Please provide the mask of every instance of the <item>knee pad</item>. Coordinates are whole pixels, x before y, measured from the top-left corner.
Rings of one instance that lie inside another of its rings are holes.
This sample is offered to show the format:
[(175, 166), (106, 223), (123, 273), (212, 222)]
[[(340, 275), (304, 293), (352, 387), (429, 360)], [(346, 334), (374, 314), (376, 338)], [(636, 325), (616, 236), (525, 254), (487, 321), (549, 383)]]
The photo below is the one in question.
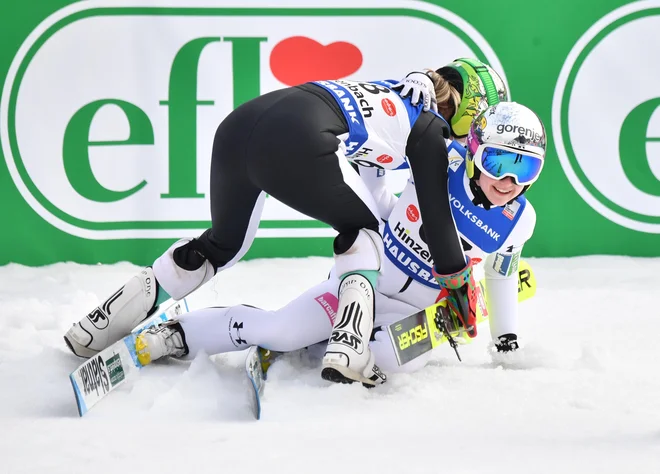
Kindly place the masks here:
[(176, 242), (162, 255), (154, 262), (153, 269), (156, 280), (165, 291), (175, 300), (182, 299), (207, 282), (215, 275), (215, 267), (197, 248), (195, 240), (183, 239)]
[(361, 229), (352, 233), (343, 233), (338, 235), (334, 241), (334, 255), (336, 266), (336, 271), (338, 275), (343, 275), (357, 271), (364, 270), (370, 270), (379, 271), (381, 267), (382, 258), (384, 250), (382, 239), (378, 232), (368, 229)]

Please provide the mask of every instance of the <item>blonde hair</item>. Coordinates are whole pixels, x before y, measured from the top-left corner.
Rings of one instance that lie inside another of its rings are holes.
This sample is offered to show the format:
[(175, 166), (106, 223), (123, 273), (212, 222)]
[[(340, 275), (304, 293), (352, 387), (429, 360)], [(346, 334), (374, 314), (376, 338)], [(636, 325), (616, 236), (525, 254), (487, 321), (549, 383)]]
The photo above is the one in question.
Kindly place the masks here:
[(461, 95), (444, 77), (432, 70), (427, 69), (427, 73), (433, 81), (437, 101), (438, 113), (442, 115), (449, 123), (456, 112), (461, 101)]

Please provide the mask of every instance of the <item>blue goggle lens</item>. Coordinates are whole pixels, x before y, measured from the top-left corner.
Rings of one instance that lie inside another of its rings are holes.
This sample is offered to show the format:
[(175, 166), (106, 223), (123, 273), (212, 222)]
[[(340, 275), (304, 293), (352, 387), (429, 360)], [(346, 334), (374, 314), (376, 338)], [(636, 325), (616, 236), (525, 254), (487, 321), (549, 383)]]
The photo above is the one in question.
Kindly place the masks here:
[(494, 179), (501, 179), (508, 176), (512, 176), (518, 185), (527, 185), (533, 183), (538, 177), (543, 165), (543, 160), (536, 156), (528, 155), (505, 150), (487, 147), (483, 151), (481, 159), (481, 170)]

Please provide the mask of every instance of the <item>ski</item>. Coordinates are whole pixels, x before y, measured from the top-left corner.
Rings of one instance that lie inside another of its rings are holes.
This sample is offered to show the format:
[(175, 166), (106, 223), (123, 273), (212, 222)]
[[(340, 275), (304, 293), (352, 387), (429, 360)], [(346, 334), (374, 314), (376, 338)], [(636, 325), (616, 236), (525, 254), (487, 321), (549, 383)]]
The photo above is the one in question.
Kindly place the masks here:
[(264, 390), (267, 377), (267, 371), (274, 360), (282, 354), (279, 352), (275, 352), (256, 346), (252, 346), (248, 349), (245, 361), (245, 367), (246, 373), (249, 383), (249, 389), (248, 398), (251, 411), (256, 420), (261, 419), (261, 400)]
[(185, 298), (182, 300), (178, 301), (167, 307), (167, 308), (164, 312), (156, 313), (146, 319), (130, 332), (138, 334), (148, 328), (157, 324), (161, 324), (162, 322), (174, 319), (181, 315), (189, 312), (187, 301)]
[(122, 385), (143, 367), (137, 357), (135, 350), (135, 341), (138, 334), (145, 329), (154, 325), (188, 312), (188, 306), (185, 299), (172, 304), (164, 311), (149, 318), (138, 326), (127, 336), (87, 360), (69, 375), (78, 408), (79, 416), (84, 416), (89, 410), (117, 388)]
[[(387, 326), (387, 331), (396, 354), (398, 365), (400, 366), (445, 343), (450, 343), (460, 361), (460, 355), (458, 351), (458, 342), (469, 343), (471, 339), (466, 335), (464, 330), (456, 325), (447, 307), (446, 300), (441, 301)], [(518, 301), (521, 302), (534, 296), (536, 289), (536, 281), (531, 267), (525, 262), (521, 260), (518, 272), (519, 276)], [(477, 298), (478, 304), (477, 325), (489, 319), (485, 299), (485, 283), (481, 280), (477, 289)]]
[(249, 405), (252, 413), (256, 420), (259, 420), (261, 416), (261, 396), (263, 395), (265, 384), (265, 374), (262, 368), (260, 351), (258, 346), (251, 346), (248, 350), (245, 361), (245, 368), (247, 377), (250, 383), (249, 385), (250, 391), (248, 395)]

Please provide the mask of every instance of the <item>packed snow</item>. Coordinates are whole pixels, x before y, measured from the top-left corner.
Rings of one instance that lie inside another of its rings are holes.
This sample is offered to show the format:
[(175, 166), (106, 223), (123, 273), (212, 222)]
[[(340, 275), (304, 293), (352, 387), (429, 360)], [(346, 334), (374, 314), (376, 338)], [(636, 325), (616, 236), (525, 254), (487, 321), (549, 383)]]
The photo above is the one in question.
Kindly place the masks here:
[[(191, 363), (173, 360), (151, 364), (80, 419), (68, 376), (83, 361), (67, 351), (62, 336), (69, 327), (125, 282), (139, 268), (128, 263), (92, 266), (63, 263), (36, 269), (12, 264), (0, 268), (0, 474), (205, 473), (333, 473), (342, 474), (391, 473), (614, 473), (660, 473), (660, 309), (657, 301), (660, 284), (660, 259), (592, 256), (566, 259), (529, 259), (538, 280), (537, 296), (521, 304), (520, 333), (524, 349), (505, 360), (492, 360), (487, 325), (472, 344), (461, 346), (462, 364), (447, 345), (437, 349), (432, 363), (416, 374), (391, 375), (385, 385), (369, 390), (357, 385), (334, 385), (320, 378), (320, 361), (305, 351), (287, 354), (271, 367), (262, 403), (262, 420), (254, 421), (248, 407), (248, 383), (242, 368), (244, 353), (213, 355), (199, 354)], [(190, 308), (245, 303), (275, 310), (326, 276), (332, 259), (317, 258), (248, 260), (220, 274), (188, 300)]]

